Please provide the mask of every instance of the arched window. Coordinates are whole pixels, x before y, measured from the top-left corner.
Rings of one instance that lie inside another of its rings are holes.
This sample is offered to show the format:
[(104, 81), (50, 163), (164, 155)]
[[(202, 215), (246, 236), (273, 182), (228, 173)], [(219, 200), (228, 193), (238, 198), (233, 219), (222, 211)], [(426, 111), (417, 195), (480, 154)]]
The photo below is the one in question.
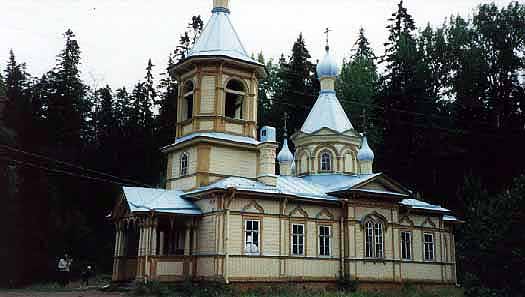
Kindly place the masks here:
[(365, 256), (369, 258), (384, 258), (384, 226), (383, 222), (378, 221), (368, 220), (365, 224), (365, 229), (366, 234), (365, 239)]
[(238, 80), (233, 79), (228, 82), (226, 88), (225, 113), (226, 117), (237, 119), (243, 119), (243, 113), (244, 99), (246, 95), (246, 91), (244, 86), (242, 82)]
[(180, 158), (180, 176), (182, 177), (188, 175), (188, 155), (187, 153), (183, 153)]
[(193, 116), (194, 89), (194, 85), (192, 81), (187, 81), (184, 85), (183, 92), (182, 113), (182, 121), (187, 120), (192, 118)]
[(330, 152), (326, 151), (325, 151), (321, 153), (320, 167), (322, 172), (331, 172), (332, 170), (332, 156)]

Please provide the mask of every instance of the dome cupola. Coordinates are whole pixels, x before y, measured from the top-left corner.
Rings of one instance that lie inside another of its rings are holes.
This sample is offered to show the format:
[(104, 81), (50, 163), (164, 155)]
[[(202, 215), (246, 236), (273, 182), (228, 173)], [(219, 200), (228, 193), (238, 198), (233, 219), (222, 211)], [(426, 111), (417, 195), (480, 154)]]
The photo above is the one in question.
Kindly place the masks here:
[(326, 46), (326, 53), (323, 59), (318, 63), (317, 68), (317, 74), (320, 79), (325, 78), (334, 78), (338, 76), (339, 72), (339, 68), (337, 63), (335, 59), (331, 54), (330, 51), (329, 46)]
[(277, 160), (280, 163), (292, 163), (294, 159), (294, 157), (290, 150), (288, 146), (288, 141), (285, 137), (284, 142), (281, 151), (278, 153)]
[(367, 137), (365, 136), (364, 135), (362, 145), (358, 152), (357, 157), (358, 160), (361, 161), (373, 161), (374, 159), (374, 153), (368, 144)]

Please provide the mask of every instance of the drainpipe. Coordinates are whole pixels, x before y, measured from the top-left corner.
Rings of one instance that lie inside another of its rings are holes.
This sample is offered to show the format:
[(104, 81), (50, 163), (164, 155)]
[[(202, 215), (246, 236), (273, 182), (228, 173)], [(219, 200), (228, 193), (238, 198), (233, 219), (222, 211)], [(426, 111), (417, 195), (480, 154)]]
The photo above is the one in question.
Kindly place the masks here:
[[(225, 208), (225, 214), (223, 230), (224, 236), (224, 241), (223, 246), (225, 257), (224, 263), (223, 265), (224, 271), (224, 275), (225, 283), (229, 285), (229, 274), (228, 270), (229, 256), (229, 218), (230, 214), (229, 203), (230, 205), (232, 199), (234, 198), (236, 191), (234, 188), (228, 198), (223, 204), (223, 208)], [(228, 205), (226, 205), (227, 200), (228, 201)]]

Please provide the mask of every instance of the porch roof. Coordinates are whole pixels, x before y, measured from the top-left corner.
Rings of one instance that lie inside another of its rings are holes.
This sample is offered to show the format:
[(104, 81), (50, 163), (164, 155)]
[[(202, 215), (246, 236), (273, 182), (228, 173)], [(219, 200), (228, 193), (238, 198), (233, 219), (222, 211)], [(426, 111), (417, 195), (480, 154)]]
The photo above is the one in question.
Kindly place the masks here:
[(124, 187), (123, 189), (124, 195), (131, 212), (147, 212), (152, 211), (166, 213), (189, 215), (198, 215), (202, 214), (201, 209), (190, 201), (180, 197), (183, 193), (182, 191), (134, 187)]

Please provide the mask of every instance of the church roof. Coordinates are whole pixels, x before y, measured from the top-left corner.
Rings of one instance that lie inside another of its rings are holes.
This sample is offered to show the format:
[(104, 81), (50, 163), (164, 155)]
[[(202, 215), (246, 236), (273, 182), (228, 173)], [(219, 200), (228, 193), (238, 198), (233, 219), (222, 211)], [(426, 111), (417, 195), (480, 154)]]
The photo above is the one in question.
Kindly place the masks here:
[(440, 212), (449, 212), (451, 211), (445, 208), (444, 208), (439, 205), (433, 205), (426, 202), (415, 199), (406, 199), (402, 200), (401, 204), (410, 208), (413, 209), (428, 210)]
[(214, 190), (226, 190), (230, 188), (234, 188), (238, 191), (245, 191), (266, 194), (277, 194), (293, 196), (306, 199), (321, 200), (338, 201), (338, 198), (330, 194), (342, 188), (358, 185), (381, 174), (358, 175), (327, 174), (329, 175), (315, 175), (302, 177), (284, 176), (277, 176), (277, 186), (270, 186), (254, 180), (238, 177), (229, 177), (216, 182), (210, 185), (196, 189), (183, 195), (190, 196)]
[(190, 51), (188, 55), (188, 58), (200, 56), (223, 56), (244, 61), (249, 63), (260, 64), (248, 55), (240, 39), (229, 18), (230, 10), (225, 8), (214, 8), (211, 17), (194, 46)]
[(131, 212), (146, 212), (153, 211), (165, 213), (183, 214), (190, 215), (198, 215), (202, 213), (200, 209), (190, 201), (181, 197), (183, 193), (182, 191), (147, 188), (129, 187), (124, 187), (123, 189), (124, 195)]
[(254, 145), (258, 145), (261, 143), (253, 138), (249, 137), (229, 134), (225, 133), (215, 132), (199, 132), (197, 133), (193, 133), (176, 139), (175, 143), (162, 148), (161, 151), (169, 150), (171, 147), (187, 142), (196, 138), (207, 138), (211, 139), (229, 141), (242, 144)]
[(315, 104), (309, 114), (300, 131), (309, 134), (314, 133), (324, 128), (330, 129), (339, 133), (343, 133), (349, 130), (353, 130), (354, 129), (350, 121), (343, 108), (338, 100), (334, 91), (321, 91), (321, 92)]

